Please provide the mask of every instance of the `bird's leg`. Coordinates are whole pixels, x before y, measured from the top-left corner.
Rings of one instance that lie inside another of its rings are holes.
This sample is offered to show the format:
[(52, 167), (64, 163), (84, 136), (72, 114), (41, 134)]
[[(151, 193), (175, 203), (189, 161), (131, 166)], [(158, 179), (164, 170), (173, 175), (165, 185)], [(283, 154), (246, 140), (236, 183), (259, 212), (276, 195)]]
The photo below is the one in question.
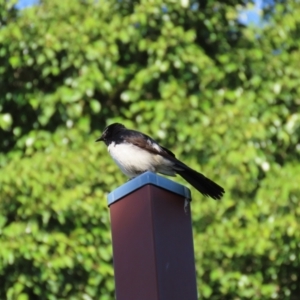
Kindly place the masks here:
[(137, 177), (138, 176), (139, 176), (144, 173), (148, 171), (149, 170), (144, 170), (146, 171), (142, 171), (138, 173), (137, 174), (135, 177), (132, 177), (127, 180), (127, 182)]
[(140, 172), (139, 172), (136, 177), (142, 175), (142, 174), (147, 172), (149, 170), (145, 170)]

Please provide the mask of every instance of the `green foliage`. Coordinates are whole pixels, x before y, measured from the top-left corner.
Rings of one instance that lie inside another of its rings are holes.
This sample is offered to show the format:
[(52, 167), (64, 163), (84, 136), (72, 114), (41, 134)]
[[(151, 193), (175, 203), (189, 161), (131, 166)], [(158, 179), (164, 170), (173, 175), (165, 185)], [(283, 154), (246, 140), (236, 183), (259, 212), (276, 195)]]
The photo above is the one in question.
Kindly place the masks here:
[(17, 12), (12, 1), (0, 0), (0, 245), (0, 299), (114, 299), (114, 289), (109, 218), (105, 195), (126, 180), (108, 156), (105, 147), (94, 142), (106, 124), (118, 121), (155, 137), (188, 164), (203, 172), (226, 188), (226, 195), (220, 203), (205, 199), (194, 190), (192, 206), (198, 282), (201, 299), (298, 299), (300, 266), (300, 204), (300, 143), (300, 86), (299, 51), (300, 6), (298, 1), (281, 1), (265, 9), (266, 22), (259, 28), (241, 26), (237, 20), (243, 1), (72, 1), (44, 0), (38, 5)]

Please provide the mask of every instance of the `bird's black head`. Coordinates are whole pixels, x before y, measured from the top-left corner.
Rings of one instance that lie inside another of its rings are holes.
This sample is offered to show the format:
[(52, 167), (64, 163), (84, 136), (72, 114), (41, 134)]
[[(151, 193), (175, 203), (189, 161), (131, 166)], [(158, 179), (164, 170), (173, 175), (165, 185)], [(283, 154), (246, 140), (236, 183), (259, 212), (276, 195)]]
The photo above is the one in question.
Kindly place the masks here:
[(105, 128), (102, 134), (96, 141), (96, 142), (100, 141), (104, 141), (107, 146), (111, 141), (112, 141), (114, 136), (118, 133), (124, 129), (125, 129), (125, 126), (119, 123), (113, 123)]

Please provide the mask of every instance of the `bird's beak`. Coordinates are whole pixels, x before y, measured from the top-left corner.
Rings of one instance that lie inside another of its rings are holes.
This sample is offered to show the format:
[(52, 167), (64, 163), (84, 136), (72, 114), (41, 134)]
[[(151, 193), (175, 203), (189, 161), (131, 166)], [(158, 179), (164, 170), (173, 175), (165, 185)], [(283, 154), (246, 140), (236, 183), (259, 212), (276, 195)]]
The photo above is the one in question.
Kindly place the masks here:
[(96, 142), (103, 141), (103, 137), (101, 136), (96, 140), (94, 141)]

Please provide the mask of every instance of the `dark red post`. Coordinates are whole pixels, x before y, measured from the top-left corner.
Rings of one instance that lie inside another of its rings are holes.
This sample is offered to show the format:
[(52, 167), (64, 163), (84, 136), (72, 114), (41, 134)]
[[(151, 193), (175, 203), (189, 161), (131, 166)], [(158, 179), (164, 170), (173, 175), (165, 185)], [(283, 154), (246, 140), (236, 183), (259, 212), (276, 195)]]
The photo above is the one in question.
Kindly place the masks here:
[(112, 231), (113, 253), (116, 289), (116, 300), (197, 300), (197, 294), (191, 218), (189, 201), (191, 192), (184, 186), (150, 172), (146, 172), (125, 184), (109, 194), (108, 199), (110, 210)]

